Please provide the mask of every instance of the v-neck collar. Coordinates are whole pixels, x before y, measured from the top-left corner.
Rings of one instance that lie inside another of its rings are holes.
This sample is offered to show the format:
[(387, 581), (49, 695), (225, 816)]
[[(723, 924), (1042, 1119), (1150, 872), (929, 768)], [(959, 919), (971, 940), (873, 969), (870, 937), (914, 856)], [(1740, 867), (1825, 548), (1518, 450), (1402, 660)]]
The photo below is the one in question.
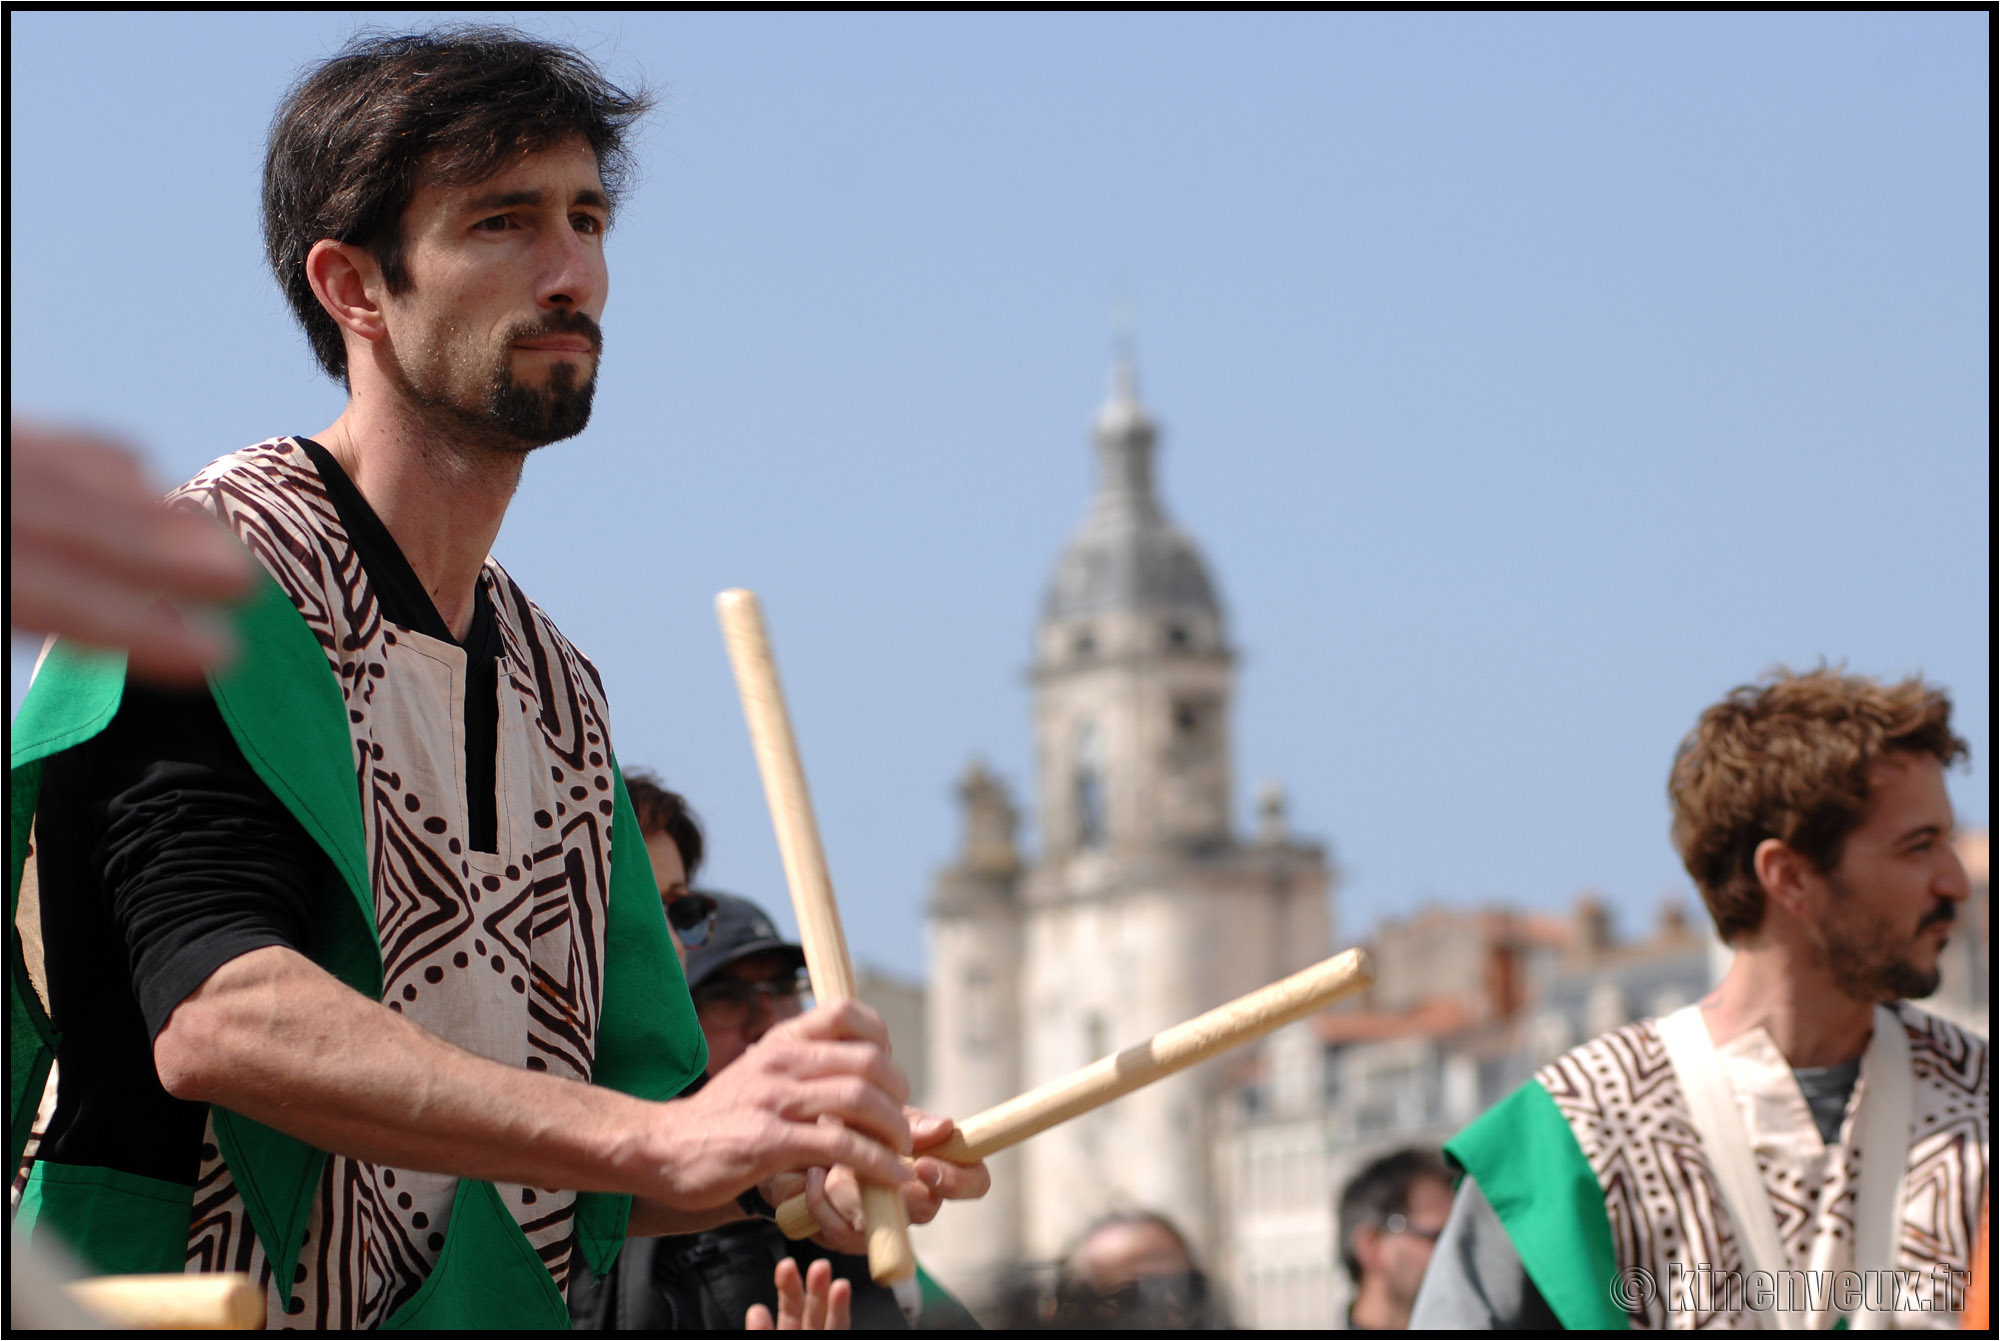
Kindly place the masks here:
[(312, 460), (388, 621), (459, 647), (476, 655), (487, 651), (497, 632), (484, 571), (475, 585), (473, 618), (465, 640), (454, 637), (408, 559), (384, 523), (333, 455), (322, 445), (309, 438), (297, 435), (294, 439)]

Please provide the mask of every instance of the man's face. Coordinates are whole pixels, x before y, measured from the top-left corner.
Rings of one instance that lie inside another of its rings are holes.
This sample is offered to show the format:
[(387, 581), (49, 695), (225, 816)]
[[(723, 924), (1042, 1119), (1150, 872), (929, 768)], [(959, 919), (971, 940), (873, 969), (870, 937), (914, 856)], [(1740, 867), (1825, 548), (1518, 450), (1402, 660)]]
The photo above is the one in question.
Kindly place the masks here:
[(588, 421), (601, 347), (598, 323), (609, 288), (603, 241), (610, 210), (593, 152), (580, 139), (523, 156), (489, 179), (466, 187), (420, 186), (403, 216), (404, 257), (412, 286), (383, 300), (391, 360), (403, 395), (457, 443), (519, 453), (579, 433)]
[(1906, 753), (1890, 756), (1870, 770), (1870, 801), (1861, 825), (1847, 838), (1838, 866), (1826, 875), (1808, 926), (1839, 989), (1857, 1000), (1882, 1001), (1926, 996), (1938, 988), (1940, 953), (1955, 922), (1958, 905), (1969, 896), (1969, 881), (1951, 842), (1953, 814), (1939, 761), (1932, 756)]
[(741, 958), (718, 969), (692, 991), (697, 1016), (709, 1049), (708, 1073), (713, 1075), (727, 1067), (777, 1023), (797, 1016), (803, 1007), (798, 984), (799, 972), (795, 957), (779, 951), (766, 951)]
[(1200, 1326), (1205, 1312), (1206, 1287), (1177, 1237), (1156, 1222), (1141, 1220), (1104, 1224), (1078, 1245), (1067, 1266), (1073, 1281), (1062, 1319), (1088, 1330), (1112, 1329), (1185, 1330)]
[(1449, 1185), (1431, 1177), (1420, 1177), (1410, 1185), (1408, 1208), (1400, 1223), (1377, 1227), (1372, 1263), (1363, 1253), (1364, 1269), (1380, 1273), (1394, 1302), (1405, 1310), (1413, 1305), (1438, 1237), (1449, 1216), (1454, 1196)]
[[(645, 844), (664, 907), (689, 894), (685, 865), (678, 847), (671, 837), (663, 831), (646, 835)], [(686, 949), (669, 923), (669, 932), (682, 965), (685, 969)]]

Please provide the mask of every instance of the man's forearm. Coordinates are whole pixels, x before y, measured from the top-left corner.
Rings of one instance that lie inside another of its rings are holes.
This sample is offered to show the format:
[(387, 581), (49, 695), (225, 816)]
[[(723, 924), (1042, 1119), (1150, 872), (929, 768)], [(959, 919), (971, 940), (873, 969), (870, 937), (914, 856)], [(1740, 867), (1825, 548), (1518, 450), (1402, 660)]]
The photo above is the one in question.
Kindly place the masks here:
[(153, 1044), (161, 1083), (177, 1097), (220, 1105), (330, 1151), (370, 1162), (549, 1188), (627, 1192), (653, 1203), (676, 1233), (684, 1226), (669, 1211), (705, 1217), (694, 1229), (735, 1217), (734, 1196), (780, 1173), (847, 1163), (873, 1180), (894, 1186), (908, 1177), (896, 1156), (909, 1148), (910, 1132), (900, 1106), (908, 1084), (886, 1056), (886, 1030), (873, 1012), (850, 1003), (821, 1007), (773, 1030), (715, 1081), (685, 1100), (654, 1102), (471, 1054), (347, 987), (293, 950), (272, 945), (228, 961), (177, 1007)]
[(656, 1153), (663, 1130), (677, 1118), (664, 1105), (483, 1058), (455, 1046), (352, 990), (289, 948), (267, 947), (229, 961), (178, 1007), (154, 1044), (162, 1083), (178, 1097), (218, 1104), (319, 1147), (372, 1162), (541, 1187), (636, 1192), (664, 1200), (675, 1194)]

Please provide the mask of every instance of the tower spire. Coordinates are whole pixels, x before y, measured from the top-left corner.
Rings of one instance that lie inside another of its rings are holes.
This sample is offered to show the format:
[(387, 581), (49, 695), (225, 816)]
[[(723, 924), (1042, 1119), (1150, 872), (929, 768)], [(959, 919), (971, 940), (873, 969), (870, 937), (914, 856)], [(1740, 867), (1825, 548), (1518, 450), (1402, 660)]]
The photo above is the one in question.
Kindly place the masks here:
[(1122, 302), (1114, 309), (1112, 362), (1109, 393), (1096, 418), (1095, 428), (1100, 462), (1098, 498), (1100, 505), (1131, 506), (1150, 513), (1158, 509), (1153, 487), (1152, 455), (1157, 429), (1139, 399), (1130, 306)]

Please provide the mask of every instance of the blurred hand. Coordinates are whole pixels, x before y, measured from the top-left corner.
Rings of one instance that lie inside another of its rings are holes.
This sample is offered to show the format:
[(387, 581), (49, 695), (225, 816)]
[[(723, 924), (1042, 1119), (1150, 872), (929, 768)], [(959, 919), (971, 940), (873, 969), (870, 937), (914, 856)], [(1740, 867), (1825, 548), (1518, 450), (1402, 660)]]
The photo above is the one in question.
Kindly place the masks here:
[(198, 685), (206, 669), (226, 662), (234, 650), (233, 634), (218, 613), (202, 608), (239, 598), (251, 589), (255, 561), (209, 518), (166, 510), (135, 457), (126, 449), (90, 436), (16, 422), (9, 425), (9, 618), (16, 629), (61, 635), (92, 646), (126, 649), (132, 675), (165, 684)]
[[(913, 1136), (913, 1178), (901, 1185), (910, 1224), (929, 1224), (946, 1200), (977, 1199), (990, 1190), (991, 1176), (983, 1161), (972, 1165), (959, 1165), (921, 1153), (944, 1142), (956, 1128), (950, 1118), (907, 1106), (903, 1110)], [(804, 1190), (809, 1208), (821, 1229), (812, 1239), (832, 1251), (859, 1254), (866, 1252), (859, 1181), (850, 1167), (836, 1167), (831, 1170), (809, 1170), (803, 1188), (789, 1179), (778, 1190), (789, 1194)], [(766, 1192), (775, 1205), (784, 1199)]]
[(935, 1217), (943, 1201), (979, 1199), (990, 1190), (991, 1177), (984, 1161), (963, 1165), (922, 1153), (943, 1143), (956, 1129), (953, 1119), (906, 1106), (905, 1114), (912, 1133), (917, 1183), (905, 1186), (905, 1198), (913, 1223), (927, 1223)]
[(771, 1312), (762, 1304), (752, 1305), (746, 1314), (745, 1330), (850, 1330), (851, 1282), (833, 1279), (831, 1265), (822, 1259), (811, 1263), (802, 1287), (796, 1262), (787, 1256), (778, 1263), (774, 1275), (778, 1293), (778, 1312), (774, 1327)]
[(908, 1081), (888, 1056), (886, 1030), (876, 1012), (855, 1002), (823, 1006), (775, 1026), (692, 1097), (662, 1107), (668, 1121), (657, 1134), (661, 1186), (654, 1194), (671, 1205), (699, 1208), (724, 1204), (748, 1187), (765, 1185), (777, 1174), (839, 1164), (851, 1166), (872, 1182), (895, 1186), (918, 1176), (897, 1157), (912, 1148), (909, 1127), (902, 1105), (909, 1092)]

